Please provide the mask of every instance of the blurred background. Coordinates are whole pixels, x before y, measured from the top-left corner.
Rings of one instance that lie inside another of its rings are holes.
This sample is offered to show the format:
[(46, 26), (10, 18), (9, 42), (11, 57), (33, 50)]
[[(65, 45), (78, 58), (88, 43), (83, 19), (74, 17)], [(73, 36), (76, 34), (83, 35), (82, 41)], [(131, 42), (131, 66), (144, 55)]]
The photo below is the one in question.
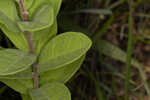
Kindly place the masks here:
[[(90, 49), (82, 66), (76, 74), (67, 84), (72, 94), (72, 100), (150, 100), (150, 0), (63, 0), (63, 2), (58, 18), (59, 33), (70, 31), (75, 31), (82, 32), (89, 36), (93, 40), (93, 45), (91, 49)], [(19, 94), (14, 91), (1, 83), (0, 94), (1, 98), (5, 97), (6, 100), (12, 99), (10, 100), (21, 100)], [(5, 34), (0, 34), (0, 44), (6, 47), (11, 47), (12, 45), (8, 39), (3, 35)], [(6, 41), (2, 42), (1, 41)], [(2, 43), (7, 43), (7, 44)], [(5, 99), (0, 99), (1, 100)]]

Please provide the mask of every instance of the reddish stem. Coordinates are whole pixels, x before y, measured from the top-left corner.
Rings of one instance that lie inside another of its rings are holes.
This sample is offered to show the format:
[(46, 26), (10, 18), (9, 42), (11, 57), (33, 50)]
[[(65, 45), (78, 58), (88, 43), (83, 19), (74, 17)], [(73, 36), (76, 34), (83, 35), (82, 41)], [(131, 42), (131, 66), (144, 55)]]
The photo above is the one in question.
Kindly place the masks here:
[[(38, 88), (39, 87), (38, 85), (39, 81), (38, 83), (39, 79), (37, 69), (38, 65), (39, 64), (35, 63), (33, 65), (33, 76), (34, 84), (34, 88)], [(31, 35), (29, 31), (25, 31), (27, 40), (28, 40), (29, 48), (31, 54), (34, 54), (33, 45), (33, 41)], [(27, 21), (27, 14), (28, 14), (26, 10), (24, 9), (23, 0), (20, 0), (20, 7), (23, 21)]]
[(29, 31), (25, 31), (28, 42), (29, 46), (30, 53), (33, 54), (34, 53), (33, 50), (33, 41)]
[(23, 21), (27, 21), (27, 11), (24, 9), (23, 0), (20, 0), (20, 6), (22, 15), (23, 19), (22, 17)]

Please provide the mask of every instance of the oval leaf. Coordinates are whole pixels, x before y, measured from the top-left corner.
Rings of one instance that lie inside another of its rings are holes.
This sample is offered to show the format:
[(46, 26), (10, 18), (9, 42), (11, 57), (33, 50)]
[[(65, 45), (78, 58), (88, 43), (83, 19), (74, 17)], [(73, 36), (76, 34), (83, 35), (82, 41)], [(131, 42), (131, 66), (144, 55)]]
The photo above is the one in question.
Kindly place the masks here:
[(61, 5), (62, 0), (35, 0), (37, 1), (33, 3), (31, 8), (29, 10), (29, 16), (32, 16), (35, 11), (44, 4), (51, 4), (54, 9), (55, 17), (57, 15)]
[(41, 72), (47, 71), (50, 70), (59, 68), (63, 66), (71, 63), (75, 61), (85, 54), (91, 46), (92, 42), (91, 41), (88, 37), (81, 33), (73, 32), (69, 32), (60, 35), (52, 39), (45, 47), (41, 53), (40, 57), (39, 58), (39, 66), (38, 71)]
[(13, 0), (0, 0), (0, 23), (4, 25), (8, 28), (12, 30), (10, 31), (15, 31), (16, 32), (17, 31), (18, 33), (18, 29), (15, 22), (18, 17), (17, 16), (17, 11)]
[(16, 47), (24, 51), (28, 51), (28, 43), (24, 34), (19, 28), (16, 22), (16, 20), (19, 20), (19, 16), (18, 18), (17, 14), (18, 16), (14, 0), (0, 0), (0, 27), (1, 29), (5, 34), (13, 43)]
[(24, 71), (22, 71), (12, 75), (4, 75), (6, 76), (2, 75), (2, 77), (0, 74), (0, 79), (11, 79), (9, 80), (16, 79), (33, 79), (32, 70), (32, 68), (30, 68)]
[(36, 61), (36, 57), (30, 54), (25, 53), (21, 51), (13, 49), (7, 49), (3, 50), (0, 50), (0, 75), (10, 75), (15, 74), (17, 73), (25, 70), (29, 67)]
[(0, 24), (4, 25), (9, 31), (16, 32), (18, 33), (21, 32), (19, 28), (15, 22), (14, 22), (9, 18), (2, 12), (0, 10)]
[(32, 89), (29, 91), (30, 97), (31, 95), (32, 100), (71, 100), (71, 96), (70, 93), (68, 89), (64, 84), (56, 82), (53, 82), (46, 84), (41, 87), (42, 88), (36, 89)]
[(39, 81), (40, 85), (42, 85), (49, 82), (54, 81), (63, 82), (61, 83), (66, 83), (79, 69), (85, 57), (85, 55), (81, 57), (81, 58), (74, 62), (70, 64), (64, 66), (58, 69), (52, 70), (50, 70), (46, 72), (40, 74), (40, 80)]
[(25, 34), (22, 32), (19, 33), (15, 32), (8, 31), (10, 30), (8, 29), (4, 26), (0, 24), (0, 27), (5, 34), (13, 43), (16, 47), (23, 51), (28, 52), (29, 50), (28, 44)]
[(11, 88), (18, 92), (22, 94), (27, 94), (29, 89), (33, 88), (34, 87), (33, 80), (31, 79), (0, 79), (0, 81), (4, 83)]
[(12, 0), (0, 0), (0, 11), (2, 12), (12, 20), (15, 21), (17, 16), (17, 13), (14, 1)]
[(34, 41), (33, 45), (34, 43), (34, 45), (35, 51), (34, 49), (35, 54), (39, 55), (42, 49), (48, 41), (52, 39), (52, 38), (56, 36), (57, 30), (57, 24), (56, 20), (55, 20), (53, 25), (49, 28), (44, 29), (39, 31), (34, 32), (32, 35), (32, 37)]
[(54, 11), (51, 5), (45, 4), (47, 5), (43, 5), (40, 9), (38, 9), (33, 18), (32, 21), (28, 21), (24, 22), (23, 21), (19, 22), (18, 23), (19, 26), (22, 31), (38, 31), (43, 29), (46, 28), (50, 27), (53, 23), (54, 21)]

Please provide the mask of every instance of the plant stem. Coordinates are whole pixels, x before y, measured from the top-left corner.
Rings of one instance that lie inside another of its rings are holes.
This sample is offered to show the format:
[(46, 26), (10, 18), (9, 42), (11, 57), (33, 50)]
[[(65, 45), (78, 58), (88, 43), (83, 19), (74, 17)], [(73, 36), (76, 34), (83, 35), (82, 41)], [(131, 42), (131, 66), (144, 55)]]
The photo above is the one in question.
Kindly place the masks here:
[[(38, 88), (39, 87), (38, 84), (39, 79), (37, 69), (38, 65), (39, 64), (35, 63), (33, 65), (33, 76), (34, 84), (34, 88)], [(26, 36), (29, 46), (29, 50), (31, 54), (34, 54), (33, 47), (33, 41), (31, 35), (29, 31), (25, 31)], [(27, 16), (28, 12), (26, 11), (24, 7), (23, 0), (20, 0), (20, 5), (19, 3), (20, 7), (23, 21), (27, 21)]]
[(129, 19), (128, 20), (129, 26), (128, 41), (127, 56), (126, 67), (126, 71), (125, 75), (126, 79), (125, 84), (125, 100), (129, 100), (129, 81), (131, 77), (130, 75), (131, 71), (131, 66), (132, 52), (133, 45), (131, 44), (133, 44), (132, 41), (133, 43), (132, 38), (133, 28), (132, 30), (133, 26), (132, 28), (133, 24), (132, 15), (133, 8), (132, 7), (132, 2), (133, 4), (132, 0), (130, 0), (128, 1), (129, 5)]

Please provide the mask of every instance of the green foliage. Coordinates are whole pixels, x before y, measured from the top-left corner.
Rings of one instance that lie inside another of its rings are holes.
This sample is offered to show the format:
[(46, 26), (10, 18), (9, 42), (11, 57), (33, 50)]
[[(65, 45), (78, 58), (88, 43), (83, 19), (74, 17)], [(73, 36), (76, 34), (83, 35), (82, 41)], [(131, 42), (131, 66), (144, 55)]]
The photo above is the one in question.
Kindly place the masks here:
[(85, 54), (90, 47), (91, 46), (91, 42), (88, 38), (88, 37), (80, 33), (72, 32), (67, 32), (69, 33), (64, 33), (54, 38), (46, 45), (41, 53), (40, 57), (39, 58), (39, 72), (43, 72), (48, 70), (57, 69), (63, 66), (73, 62), (75, 61)]
[[(56, 37), (57, 29), (57, 20), (56, 22), (58, 12), (61, 4), (61, 0), (24, 0), (24, 4), (25, 8), (28, 12), (28, 21), (22, 21), (20, 13), (17, 7), (16, 2), (19, 4), (19, 0), (0, 0), (0, 27), (5, 34), (12, 42), (18, 49), (0, 49), (0, 81), (4, 83), (13, 89), (21, 94), (23, 100), (71, 100), (70, 92), (69, 91), (64, 84), (75, 74), (80, 67), (85, 57), (86, 53), (91, 46), (92, 42), (88, 37), (81, 33), (77, 32), (69, 32), (61, 34)], [(33, 89), (34, 86), (33, 81), (33, 73), (32, 66), (34, 63), (38, 63), (39, 86), (41, 86), (37, 89)], [(29, 31), (33, 42), (34, 55), (29, 53), (29, 43), (25, 33), (25, 31)]]
[(29, 21), (22, 22), (24, 21), (18, 22), (18, 24), (19, 26), (22, 31), (31, 31), (29, 32), (38, 31), (44, 29), (51, 26), (53, 24), (54, 20), (54, 12), (53, 8), (49, 5), (44, 5), (39, 9), (38, 10), (35, 14), (31, 22)]
[[(34, 49), (35, 47), (34, 51), (38, 56), (39, 54), (46, 43), (55, 36), (56, 36), (57, 30), (57, 23), (56, 19), (58, 12), (59, 11), (62, 0), (36, 0), (36, 2), (34, 1), (31, 7), (30, 8), (29, 10), (28, 8), (29, 15), (28, 13), (29, 19), (30, 20), (32, 20), (34, 15), (35, 15), (36, 11), (44, 5), (47, 4), (45, 5), (49, 5), (53, 7), (54, 11), (54, 15), (55, 15), (53, 19), (54, 19), (53, 24), (52, 26), (44, 29), (43, 30), (35, 31), (33, 35), (32, 33), (32, 37), (34, 41), (33, 45), (34, 43)], [(28, 2), (31, 2), (29, 1), (25, 0)], [(43, 33), (45, 34), (40, 34)]]
[[(52, 39), (52, 38), (56, 36), (57, 30), (57, 24), (56, 20), (55, 20), (52, 26), (48, 28), (38, 31), (34, 32), (31, 34), (34, 41), (33, 46), (34, 44), (34, 50), (35, 54), (39, 55), (42, 49), (45, 45), (45, 43), (46, 45), (48, 41)], [(42, 34), (43, 33), (45, 34)]]
[[(77, 71), (80, 67), (85, 57), (84, 56), (82, 57), (76, 61), (74, 61), (74, 62), (67, 65), (60, 67), (62, 68), (46, 71), (48, 72), (40, 73), (40, 76), (43, 78), (40, 78), (40, 84), (43, 84), (49, 82), (53, 80), (58, 81), (64, 83), (66, 83)], [(47, 77), (48, 76), (50, 77)]]
[(26, 95), (22, 94), (21, 97), (22, 95), (22, 100), (32, 100), (30, 96), (28, 95)]
[(4, 83), (8, 86), (15, 90), (16, 91), (22, 94), (28, 95), (26, 94), (28, 94), (28, 90), (32, 88), (33, 88), (33, 80), (31, 79), (0, 79), (0, 81)]
[(1, 25), (2, 25), (8, 29), (10, 31), (14, 32), (19, 33), (20, 31), (18, 27), (13, 20), (12, 20), (8, 17), (2, 12), (0, 10), (0, 16), (1, 14), (0, 19), (0, 21)]
[[(126, 63), (127, 55), (125, 52), (116, 46), (115, 46), (108, 42), (104, 40), (99, 40), (97, 44), (97, 47), (100, 53), (102, 53), (107, 56), (122, 62), (125, 63)], [(138, 62), (136, 59), (132, 58), (131, 61), (131, 65), (137, 68), (139, 71), (141, 78), (144, 83), (144, 86), (148, 95), (150, 96), (150, 92), (147, 80), (146, 81), (146, 76), (144, 71), (143, 68), (144, 65)]]
[[(54, 9), (55, 15), (57, 15), (61, 5), (62, 0), (36, 0), (36, 2), (34, 1), (32, 5), (32, 8), (31, 6), (29, 10), (28, 10), (30, 14), (28, 15), (32, 16), (36, 10), (42, 6), (44, 4), (51, 4)], [(31, 2), (28, 0), (28, 1), (26, 0), (27, 2)]]
[(2, 12), (9, 18), (13, 21), (17, 20), (16, 19), (17, 14), (14, 2), (12, 1), (14, 0), (1, 0), (0, 3), (0, 11)]
[(98, 14), (103, 14), (108, 15), (112, 14), (112, 11), (105, 9), (81, 9), (83, 10), (79, 10), (71, 13), (85, 13)]
[[(97, 44), (97, 47), (99, 51), (100, 52), (107, 56), (120, 61), (125, 63), (126, 61), (127, 56), (125, 52), (118, 47), (104, 40), (99, 40)], [(133, 58), (131, 64), (136, 67), (138, 67), (136, 68), (140, 67), (140, 64), (138, 63), (139, 62), (134, 59)]]
[(32, 100), (71, 100), (71, 96), (69, 91), (64, 84), (57, 82), (52, 82), (47, 84), (46, 84), (42, 86), (43, 87), (37, 89), (33, 89), (29, 90), (29, 94), (31, 95)]
[(30, 54), (26, 53), (23, 52), (18, 50), (12, 49), (3, 49), (5, 50), (0, 50), (0, 76), (6, 75), (10, 75), (15, 74), (19, 72), (23, 71), (30, 67), (36, 60), (36, 57)]
[(33, 70), (29, 69), (26, 69), (25, 71), (21, 71), (15, 74), (11, 75), (7, 75), (3, 76), (5, 75), (1, 76), (0, 75), (0, 79), (32, 79), (32, 75), (31, 71)]
[(1, 13), (0, 17), (1, 15), (0, 20), (0, 27), (5, 34), (13, 43), (16, 47), (24, 51), (28, 51), (28, 46), (26, 38), (23, 32), (21, 31), (20, 30), (17, 26), (17, 22), (15, 21), (19, 20), (19, 17), (17, 15), (17, 11), (15, 6), (15, 2), (14, 4), (13, 0), (1, 0), (0, 3), (0, 13)]

